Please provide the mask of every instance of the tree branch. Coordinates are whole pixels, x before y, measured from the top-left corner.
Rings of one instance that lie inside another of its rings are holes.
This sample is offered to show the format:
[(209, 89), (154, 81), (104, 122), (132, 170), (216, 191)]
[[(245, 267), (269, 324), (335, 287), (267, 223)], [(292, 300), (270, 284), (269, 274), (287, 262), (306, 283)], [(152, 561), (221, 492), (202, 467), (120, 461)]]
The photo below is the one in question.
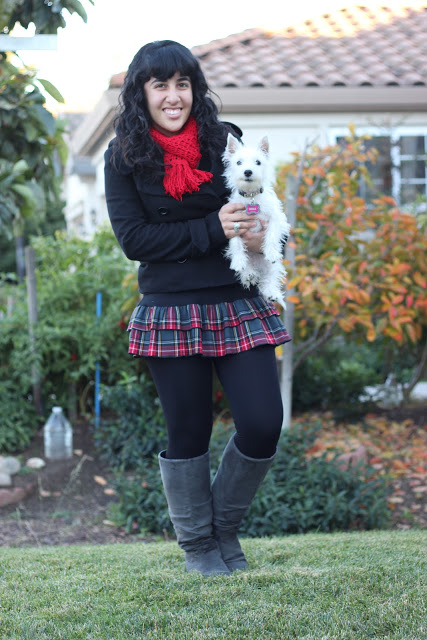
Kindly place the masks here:
[(293, 374), (297, 368), (309, 354), (316, 350), (316, 349), (327, 341), (331, 335), (337, 323), (338, 319), (336, 318), (323, 335), (317, 340), (313, 342), (312, 339), (310, 340), (312, 343), (309, 348), (304, 351), (299, 357), (296, 361), (293, 366)]
[(426, 339), (420, 361), (415, 369), (411, 379), (409, 383), (402, 388), (403, 393), (406, 401), (408, 400), (411, 392), (421, 377), (425, 368), (427, 361), (427, 341)]

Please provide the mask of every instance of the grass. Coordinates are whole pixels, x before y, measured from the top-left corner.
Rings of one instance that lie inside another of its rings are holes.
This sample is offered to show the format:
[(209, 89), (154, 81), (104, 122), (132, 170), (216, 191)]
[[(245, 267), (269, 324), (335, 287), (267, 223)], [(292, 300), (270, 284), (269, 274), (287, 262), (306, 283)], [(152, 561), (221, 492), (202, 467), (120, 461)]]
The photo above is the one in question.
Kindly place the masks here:
[(363, 640), (367, 639), (422, 640), (427, 639), (426, 592), (426, 531), (409, 530), (305, 535), (243, 541), (252, 570), (225, 577), (205, 578), (196, 574), (185, 574), (183, 567), (183, 554), (173, 542), (100, 546), (46, 547), (2, 550), (0, 568), (0, 640), (146, 640), (162, 638), (169, 640), (268, 640), (285, 640), (299, 638), (306, 640)]

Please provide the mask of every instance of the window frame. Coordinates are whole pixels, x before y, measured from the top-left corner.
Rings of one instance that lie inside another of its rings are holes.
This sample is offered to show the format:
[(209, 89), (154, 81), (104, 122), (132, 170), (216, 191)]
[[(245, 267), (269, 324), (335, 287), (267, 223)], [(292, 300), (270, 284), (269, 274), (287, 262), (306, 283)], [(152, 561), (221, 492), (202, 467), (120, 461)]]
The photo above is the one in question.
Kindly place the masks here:
[[(427, 128), (420, 126), (397, 126), (393, 128), (369, 125), (355, 128), (358, 136), (367, 135), (374, 137), (390, 137), (391, 179), (391, 194), (397, 204), (403, 208), (412, 206), (413, 202), (401, 204), (401, 189), (403, 184), (424, 184), (424, 191), (421, 195), (427, 198), (427, 165), (425, 165), (424, 178), (407, 178), (403, 179), (401, 173), (401, 162), (411, 160), (426, 160), (427, 154)], [(418, 154), (412, 155), (401, 153), (399, 141), (403, 137), (423, 137), (424, 141), (425, 155)], [(328, 134), (329, 144), (334, 145), (339, 137), (345, 137), (349, 135), (349, 131), (348, 127), (330, 127)]]

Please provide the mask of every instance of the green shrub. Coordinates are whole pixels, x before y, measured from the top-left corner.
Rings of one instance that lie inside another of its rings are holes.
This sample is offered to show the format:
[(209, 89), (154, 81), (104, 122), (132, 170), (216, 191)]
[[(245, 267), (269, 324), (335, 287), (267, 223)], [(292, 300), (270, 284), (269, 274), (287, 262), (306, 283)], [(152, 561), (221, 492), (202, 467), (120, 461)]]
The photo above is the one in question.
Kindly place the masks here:
[(17, 386), (11, 381), (0, 381), (0, 453), (13, 453), (21, 450), (28, 446), (32, 438), (40, 427), (41, 423), (31, 402), (19, 386)]
[(318, 429), (307, 429), (290, 429), (283, 435), (279, 443), (278, 453), (274, 464), (257, 494), (245, 520), (242, 532), (250, 536), (279, 535), (284, 532), (289, 533), (303, 533), (315, 530), (327, 532), (341, 530), (381, 528), (386, 525), (390, 514), (387, 504), (388, 487), (383, 479), (376, 477), (376, 471), (367, 465), (360, 464), (356, 467), (345, 470), (338, 467), (334, 460), (326, 460), (326, 453), (321, 457), (307, 458), (305, 453), (314, 442)]
[[(128, 336), (126, 329), (129, 311), (123, 307), (134, 293), (133, 284), (136, 280), (135, 266), (125, 258), (111, 230), (100, 230), (90, 242), (68, 237), (63, 233), (57, 233), (55, 237), (38, 237), (32, 239), (36, 260), (38, 322), (35, 328), (35, 350), (31, 356), (28, 346), (28, 317), (25, 284), (9, 288), (15, 302), (13, 313), (0, 320), (0, 379), (13, 379), (15, 383), (28, 388), (32, 360), (36, 357), (42, 380), (43, 400), (47, 415), (54, 404), (67, 407), (69, 411), (76, 411), (76, 398), (81, 413), (93, 412), (93, 387), (96, 365), (100, 364), (102, 382), (115, 385), (123, 371), (131, 375), (139, 372), (142, 365), (127, 354)], [(96, 293), (102, 291), (102, 317), (96, 318)], [(5, 305), (4, 300), (9, 291), (4, 291), (0, 299), (0, 311)]]
[(339, 339), (318, 350), (314, 355), (307, 357), (296, 370), (293, 379), (293, 408), (296, 412), (319, 408), (324, 409), (332, 409), (340, 416), (363, 412), (367, 410), (360, 400), (366, 386), (373, 385), (381, 382), (381, 375), (378, 369), (377, 355), (372, 346), (351, 344), (343, 340)]
[(111, 416), (101, 421), (98, 427), (94, 428), (94, 442), (102, 458), (113, 468), (123, 470), (136, 469), (142, 459), (147, 460), (164, 448), (167, 442), (167, 432), (160, 404), (155, 387), (148, 375), (144, 373), (139, 377), (125, 377), (121, 382), (114, 386), (103, 386), (101, 398), (103, 413)]
[(299, 412), (315, 409), (325, 409), (332, 410), (338, 419), (361, 415), (371, 410), (372, 402), (361, 402), (360, 398), (365, 395), (365, 387), (383, 384), (391, 372), (399, 384), (409, 383), (418, 360), (417, 345), (395, 343), (380, 336), (373, 343), (368, 343), (353, 333), (350, 337), (337, 336), (306, 359), (298, 366), (294, 374), (292, 391), (293, 399), (293, 410)]
[[(312, 445), (321, 426), (316, 427), (291, 429), (282, 433), (276, 459), (257, 495), (243, 524), (241, 532), (249, 536), (281, 535), (285, 533), (379, 528), (386, 525), (389, 514), (387, 503), (387, 487), (383, 480), (375, 477), (373, 468), (361, 466), (345, 471), (324, 457), (307, 458), (306, 452)], [(120, 502), (114, 506), (112, 516), (119, 526), (124, 526), (128, 532), (138, 530), (148, 534), (163, 534), (172, 532), (158, 466), (156, 454), (163, 446), (163, 429), (158, 427), (153, 430), (149, 426), (148, 431), (150, 454), (132, 460), (133, 466), (132, 472), (117, 471), (115, 486)], [(215, 425), (211, 442), (212, 477), (219, 463), (224, 447), (234, 431), (233, 426), (220, 422)], [(155, 452), (151, 445), (157, 442)], [(145, 445), (139, 445), (141, 452)]]
[(169, 516), (158, 464), (157, 456), (150, 457), (152, 458), (140, 460), (136, 468), (131, 473), (117, 472), (114, 487), (119, 497), (119, 503), (110, 507), (110, 518), (119, 526), (124, 527), (128, 533), (139, 531), (147, 535), (173, 535), (173, 528)]

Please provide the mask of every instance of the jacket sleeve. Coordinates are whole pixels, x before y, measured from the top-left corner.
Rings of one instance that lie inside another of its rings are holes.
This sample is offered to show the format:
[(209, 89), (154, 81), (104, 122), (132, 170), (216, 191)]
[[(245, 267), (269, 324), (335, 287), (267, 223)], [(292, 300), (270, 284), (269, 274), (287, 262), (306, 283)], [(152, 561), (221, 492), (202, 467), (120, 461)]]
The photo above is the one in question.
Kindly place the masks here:
[(208, 254), (211, 250), (220, 248), (226, 244), (226, 238), (218, 216), (219, 210), (215, 210), (203, 218), (193, 220), (162, 223), (148, 223), (144, 216), (143, 207), (131, 172), (117, 168), (110, 162), (111, 156), (111, 146), (105, 152), (105, 189), (107, 208), (113, 230), (122, 249), (128, 259), (144, 262), (169, 262), (202, 256)]

